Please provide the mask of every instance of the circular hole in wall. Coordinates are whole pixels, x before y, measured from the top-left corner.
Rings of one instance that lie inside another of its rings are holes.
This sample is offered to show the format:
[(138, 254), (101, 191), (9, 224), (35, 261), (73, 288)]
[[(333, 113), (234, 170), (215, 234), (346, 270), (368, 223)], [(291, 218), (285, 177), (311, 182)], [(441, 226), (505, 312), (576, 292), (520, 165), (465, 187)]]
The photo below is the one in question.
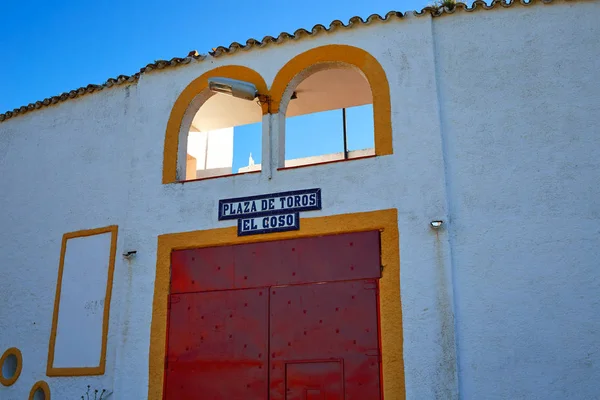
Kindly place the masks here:
[(44, 381), (39, 381), (34, 384), (30, 392), (29, 399), (30, 400), (50, 400), (50, 392), (48, 384)]
[(5, 386), (9, 386), (13, 384), (18, 378), (21, 372), (22, 366), (22, 356), (20, 351), (16, 348), (10, 348), (4, 352), (0, 358), (0, 383)]

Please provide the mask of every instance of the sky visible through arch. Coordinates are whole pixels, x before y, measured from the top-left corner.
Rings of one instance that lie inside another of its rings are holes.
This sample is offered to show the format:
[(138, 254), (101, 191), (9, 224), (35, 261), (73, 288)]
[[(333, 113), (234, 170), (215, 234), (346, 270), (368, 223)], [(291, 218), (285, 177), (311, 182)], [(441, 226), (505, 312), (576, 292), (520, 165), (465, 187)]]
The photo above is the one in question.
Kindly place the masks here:
[[(8, 0), (3, 2), (0, 16), (0, 113), (92, 83), (98, 84), (121, 74), (131, 75), (153, 60), (184, 57), (193, 49), (203, 54), (220, 45), (226, 46), (235, 41), (243, 43), (250, 38), (262, 39), (266, 35), (276, 36), (283, 31), (291, 33), (300, 28), (310, 28), (316, 24), (328, 25), (337, 18), (345, 23), (354, 16), (365, 18), (374, 13), (383, 15), (389, 11), (407, 11), (420, 9), (432, 1), (414, 0), (403, 1), (381, 0), (374, 2), (355, 0), (307, 0), (295, 2), (243, 2), (239, 0), (202, 1), (112, 0), (83, 1), (79, 0), (46, 1), (36, 0), (25, 2)], [(310, 118), (296, 117), (288, 120), (286, 128), (288, 159), (310, 156), (316, 140), (325, 148), (341, 151), (341, 111), (332, 111), (314, 115)], [(348, 111), (348, 137), (350, 150), (372, 147), (372, 114), (370, 106)], [(261, 134), (255, 125), (236, 129), (234, 140), (238, 140), (240, 149), (234, 155), (234, 168), (248, 164), (248, 150), (252, 152), (255, 161), (260, 163), (260, 144), (256, 150), (244, 144), (257, 141), (252, 137)], [(370, 130), (370, 141), (360, 141), (358, 133)]]
[[(343, 117), (340, 109), (306, 115), (286, 118), (286, 140), (285, 151), (286, 159), (294, 159), (327, 154), (343, 152)], [(372, 105), (365, 105), (346, 109), (347, 145), (349, 151), (366, 149), (374, 147), (374, 137)], [(262, 131), (261, 123), (234, 127), (234, 138), (233, 171), (237, 171), (241, 167), (247, 166), (249, 161), (249, 155), (252, 154), (253, 161), (257, 164), (261, 163), (261, 137)]]

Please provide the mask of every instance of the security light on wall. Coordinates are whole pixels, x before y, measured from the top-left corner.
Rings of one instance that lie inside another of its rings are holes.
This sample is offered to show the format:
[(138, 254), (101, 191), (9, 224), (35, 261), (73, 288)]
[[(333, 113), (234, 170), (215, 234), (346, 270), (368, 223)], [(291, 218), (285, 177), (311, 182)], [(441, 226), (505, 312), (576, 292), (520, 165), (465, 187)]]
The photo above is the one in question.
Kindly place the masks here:
[(211, 91), (216, 93), (220, 93), (247, 100), (254, 100), (259, 95), (256, 87), (253, 83), (227, 78), (215, 77), (208, 79), (208, 86)]

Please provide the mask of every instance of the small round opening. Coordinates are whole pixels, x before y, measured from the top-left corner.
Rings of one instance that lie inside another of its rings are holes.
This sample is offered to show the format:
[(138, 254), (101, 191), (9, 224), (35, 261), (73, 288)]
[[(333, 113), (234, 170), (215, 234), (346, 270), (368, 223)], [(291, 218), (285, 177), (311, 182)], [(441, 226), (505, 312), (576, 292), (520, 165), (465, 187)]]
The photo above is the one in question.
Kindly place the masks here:
[(47, 400), (46, 395), (43, 389), (42, 388), (38, 388), (34, 393), (33, 398), (33, 400)]
[(0, 383), (5, 386), (9, 386), (13, 384), (18, 378), (21, 372), (22, 364), (22, 359), (21, 352), (16, 348), (10, 348), (4, 352), (0, 358)]
[(30, 392), (29, 396), (29, 400), (50, 400), (51, 396), (50, 395), (50, 390), (48, 384), (44, 381), (37, 381), (33, 386)]
[(15, 375), (17, 371), (18, 364), (18, 360), (15, 354), (11, 354), (6, 357), (6, 358), (2, 366), (2, 376), (6, 379), (12, 379)]

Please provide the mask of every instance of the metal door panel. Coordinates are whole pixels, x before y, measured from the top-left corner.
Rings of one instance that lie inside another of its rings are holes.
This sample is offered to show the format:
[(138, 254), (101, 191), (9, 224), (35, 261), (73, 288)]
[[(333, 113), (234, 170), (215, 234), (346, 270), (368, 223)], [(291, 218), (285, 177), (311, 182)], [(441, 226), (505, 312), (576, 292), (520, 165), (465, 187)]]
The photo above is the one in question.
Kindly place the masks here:
[(252, 287), (337, 281), (371, 278), (377, 278), (381, 277), (379, 242), (379, 231), (343, 234), (328, 236), (239, 245), (234, 247), (235, 259), (235, 287)]
[(200, 399), (229, 400), (233, 399), (264, 400), (268, 396), (268, 289), (250, 289), (197, 293), (171, 296), (166, 373), (166, 400)]
[(343, 366), (342, 361), (307, 361), (309, 362), (291, 363), (286, 363), (286, 400), (344, 400), (344, 389)]
[(379, 278), (381, 274), (380, 267), (379, 232), (372, 231), (336, 235), (219, 247), (181, 250), (172, 252), (171, 293), (187, 293), (204, 291), (262, 287), (277, 285), (373, 278)]
[(345, 389), (345, 400), (380, 399), (380, 367), (377, 298), (377, 283), (373, 280), (355, 281), (276, 287), (270, 288), (270, 386), (271, 400), (285, 400), (286, 364), (309, 360), (343, 360)]
[(231, 246), (205, 248), (174, 251), (171, 256), (171, 293), (186, 293), (204, 291), (228, 289), (234, 288), (234, 255)]

